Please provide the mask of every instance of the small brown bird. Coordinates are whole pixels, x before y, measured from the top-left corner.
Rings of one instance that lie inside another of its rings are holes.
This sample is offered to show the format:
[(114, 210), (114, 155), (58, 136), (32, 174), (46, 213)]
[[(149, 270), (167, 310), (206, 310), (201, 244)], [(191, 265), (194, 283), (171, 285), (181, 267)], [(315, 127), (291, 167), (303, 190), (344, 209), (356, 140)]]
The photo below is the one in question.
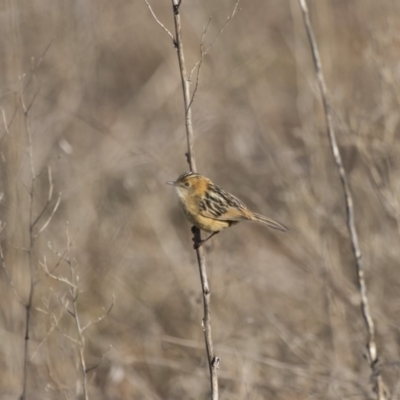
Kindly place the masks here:
[(251, 220), (260, 222), (272, 228), (285, 232), (287, 228), (279, 223), (249, 210), (241, 200), (217, 186), (209, 179), (197, 173), (191, 172), (185, 172), (175, 181), (166, 182), (169, 184), (175, 186), (181, 205), (188, 220), (195, 226), (200, 229), (212, 233), (206, 239), (194, 244), (194, 249), (198, 248), (213, 236), (222, 230), (244, 220)]

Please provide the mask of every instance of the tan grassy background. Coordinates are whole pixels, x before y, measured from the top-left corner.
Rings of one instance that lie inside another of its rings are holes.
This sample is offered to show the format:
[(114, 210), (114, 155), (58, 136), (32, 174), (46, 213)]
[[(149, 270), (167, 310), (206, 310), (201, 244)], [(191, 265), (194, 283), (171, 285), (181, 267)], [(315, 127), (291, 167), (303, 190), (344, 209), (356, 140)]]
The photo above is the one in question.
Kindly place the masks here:
[[(208, 399), (208, 372), (203, 341), (201, 291), (189, 226), (180, 212), (172, 188), (163, 184), (187, 169), (182, 94), (175, 50), (168, 36), (155, 23), (143, 1), (133, 0), (63, 2), (26, 0), (1, 4), (1, 108), (10, 127), (7, 135), (1, 122), (0, 219), (7, 224), (1, 233), (1, 244), (9, 273), (20, 296), (26, 300), (28, 291), (29, 197), (30, 174), (26, 125), (20, 107), (19, 81), (23, 74), (24, 98), (28, 105), (38, 92), (27, 121), (33, 137), (33, 159), (36, 173), (52, 167), (55, 195), (62, 191), (61, 207), (35, 245), (33, 255), (36, 278), (30, 352), (28, 399), (81, 398), (81, 386), (76, 346), (52, 326), (52, 314), (59, 316), (64, 331), (76, 338), (74, 321), (59, 304), (68, 287), (45, 276), (40, 264), (45, 257), (50, 268), (58, 261), (50, 246), (62, 254), (66, 248), (66, 221), (80, 278), (78, 305), (84, 324), (100, 316), (116, 296), (113, 312), (104, 320), (86, 331), (86, 358), (89, 368), (104, 358), (99, 367), (87, 374), (92, 399)], [(274, 232), (256, 224), (244, 223), (215, 237), (206, 249), (212, 293), (212, 322), (216, 351), (220, 358), (220, 399), (372, 399), (369, 370), (365, 358), (366, 333), (361, 314), (353, 262), (346, 227), (342, 192), (330, 152), (309, 49), (296, 0), (246, 1), (204, 61), (193, 111), (198, 170), (244, 200), (248, 206), (291, 227), (287, 235)], [(400, 76), (398, 51), (400, 42), (400, 2), (363, 0), (346, 1), (310, 0), (311, 14), (334, 107), (334, 121), (355, 200), (357, 223), (365, 262), (371, 307), (376, 324), (384, 379), (394, 398), (398, 398), (400, 279), (398, 271), (400, 196), (399, 118)], [(0, 320), (0, 398), (16, 399), (21, 392), (25, 315), (2, 268)], [(182, 11), (188, 67), (197, 60), (203, 27), (212, 16), (205, 43), (210, 43), (231, 12), (235, 2), (183, 1)], [(34, 216), (38, 215), (47, 198), (48, 184), (46, 171), (35, 181)], [(153, 1), (155, 12), (170, 30), (174, 27), (170, 3)], [(50, 47), (33, 76), (31, 70), (51, 41)], [(55, 272), (68, 277), (68, 267), (62, 262)]]

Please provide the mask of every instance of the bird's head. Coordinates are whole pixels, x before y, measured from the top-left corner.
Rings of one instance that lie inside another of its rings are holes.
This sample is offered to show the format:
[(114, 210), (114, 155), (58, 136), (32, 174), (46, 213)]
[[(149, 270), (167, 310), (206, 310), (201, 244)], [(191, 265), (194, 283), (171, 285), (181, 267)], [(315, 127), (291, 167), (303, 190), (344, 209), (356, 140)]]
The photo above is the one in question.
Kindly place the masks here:
[(176, 181), (170, 181), (166, 183), (175, 187), (179, 197), (184, 198), (188, 196), (193, 195), (200, 194), (207, 189), (209, 179), (197, 173), (189, 171), (184, 173), (180, 175)]

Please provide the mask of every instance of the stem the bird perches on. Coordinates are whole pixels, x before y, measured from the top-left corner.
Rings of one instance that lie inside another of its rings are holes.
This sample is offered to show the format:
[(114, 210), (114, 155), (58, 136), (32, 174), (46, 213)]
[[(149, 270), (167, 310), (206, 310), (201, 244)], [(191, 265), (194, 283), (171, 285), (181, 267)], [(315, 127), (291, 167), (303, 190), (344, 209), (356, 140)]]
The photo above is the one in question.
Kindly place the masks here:
[[(187, 159), (190, 170), (196, 172), (196, 165), (194, 153), (192, 117), (191, 106), (190, 83), (188, 79), (183, 48), (181, 20), (180, 12), (181, 0), (172, 0), (175, 29), (175, 37), (174, 42), (177, 52), (183, 92), (185, 115), (185, 121), (187, 140)], [(201, 247), (196, 249), (198, 263), (202, 287), (204, 310), (203, 327), (210, 374), (211, 396), (212, 400), (218, 400), (218, 374), (219, 358), (215, 356), (213, 345), (212, 336), (210, 308), (210, 291), (209, 287), (203, 248)], [(201, 235), (199, 229), (195, 228), (193, 230), (195, 243), (201, 243)]]
[[(181, 19), (180, 10), (182, 0), (172, 0), (173, 13), (174, 19), (175, 35), (158, 19), (151, 6), (148, 0), (144, 0), (154, 19), (157, 23), (168, 35), (172, 40), (177, 52), (183, 92), (185, 119), (187, 142), (187, 151), (186, 155), (190, 171), (197, 172), (194, 151), (193, 129), (191, 108), (198, 86), (200, 69), (204, 57), (216, 42), (228, 24), (233, 18), (238, 10), (239, 0), (237, 0), (232, 12), (218, 33), (208, 46), (204, 49), (204, 39), (209, 23), (204, 27), (202, 38), (200, 45), (201, 55), (199, 59), (193, 67), (189, 75), (186, 68), (183, 48)], [(218, 400), (218, 371), (220, 359), (214, 353), (211, 329), (210, 304), (210, 292), (206, 269), (204, 253), (202, 247), (197, 247), (196, 251), (199, 268), (202, 287), (204, 310), (203, 327), (210, 373), (211, 395), (212, 400)], [(194, 243), (201, 244), (201, 234), (199, 228), (193, 227)], [(190, 85), (191, 79), (193, 74), (197, 69), (197, 75), (195, 87), (191, 94)]]
[(175, 45), (177, 52), (181, 77), (185, 110), (185, 121), (187, 137), (187, 148), (188, 150), (187, 159), (190, 169), (195, 172), (197, 171), (194, 153), (193, 134), (192, 116), (191, 107), (190, 84), (188, 79), (183, 48), (181, 24), (180, 11), (181, 0), (172, 0), (173, 6), (175, 29)]
[(328, 92), (325, 81), (320, 57), (315, 37), (310, 19), (306, 0), (298, 0), (302, 11), (304, 23), (310, 45), (319, 88), (323, 104), (327, 128), (327, 131), (334, 160), (339, 174), (343, 189), (346, 208), (347, 219), (347, 226), (351, 242), (357, 273), (358, 283), (361, 300), (361, 308), (368, 335), (367, 349), (368, 359), (377, 400), (386, 400), (388, 397), (380, 372), (378, 363), (379, 359), (375, 338), (375, 329), (370, 310), (364, 273), (364, 266), (362, 260), (362, 255), (355, 223), (355, 219), (354, 204), (346, 172), (343, 163), (333, 126), (332, 119), (331, 105), (328, 96)]

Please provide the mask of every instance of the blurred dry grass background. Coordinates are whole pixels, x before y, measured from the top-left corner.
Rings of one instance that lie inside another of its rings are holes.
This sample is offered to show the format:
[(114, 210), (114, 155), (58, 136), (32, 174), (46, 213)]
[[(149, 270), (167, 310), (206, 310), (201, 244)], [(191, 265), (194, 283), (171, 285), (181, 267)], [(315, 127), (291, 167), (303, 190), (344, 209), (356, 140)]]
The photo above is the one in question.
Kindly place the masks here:
[[(51, 326), (50, 314), (61, 315), (60, 301), (68, 288), (46, 276), (38, 263), (46, 258), (50, 267), (58, 261), (49, 244), (62, 254), (66, 247), (65, 229), (67, 220), (82, 290), (77, 303), (84, 322), (97, 319), (117, 296), (113, 311), (105, 320), (86, 331), (86, 356), (88, 367), (96, 364), (111, 345), (99, 367), (88, 373), (91, 399), (207, 399), (209, 383), (201, 320), (202, 310), (199, 279), (189, 226), (178, 208), (173, 190), (163, 184), (187, 169), (181, 88), (176, 55), (169, 38), (155, 23), (142, 0), (64, 2), (60, 1), (4, 1), (0, 7), (2, 47), (0, 52), (1, 78), (0, 105), (10, 126), (8, 136), (1, 123), (0, 219), (7, 224), (0, 237), (7, 267), (22, 298), (27, 298), (29, 271), (26, 249), (29, 239), (29, 197), (26, 190), (30, 177), (27, 136), (19, 99), (19, 78), (25, 73), (24, 83), (32, 78), (31, 68), (52, 42), (24, 95), (27, 104), (39, 90), (28, 119), (33, 138), (34, 165), (37, 173), (51, 166), (56, 193), (62, 191), (62, 203), (51, 223), (35, 244), (33, 257), (37, 280), (32, 318), (31, 355), (38, 349), (29, 370), (29, 399), (81, 398), (76, 346)], [(342, 192), (329, 147), (309, 49), (296, 0), (243, 1), (241, 9), (204, 61), (194, 108), (195, 147), (198, 170), (245, 201), (248, 206), (291, 227), (285, 236), (248, 222), (216, 236), (206, 248), (212, 295), (212, 323), (216, 352), (221, 358), (220, 399), (300, 399), (374, 398), (370, 388), (370, 372), (364, 359), (366, 339), (346, 225)], [(394, 398), (398, 399), (400, 282), (398, 270), (400, 201), (399, 111), (400, 89), (400, 3), (393, 0), (356, 0), (350, 1), (314, 0), (309, 3), (334, 108), (336, 130), (355, 199), (357, 223), (366, 266), (369, 297), (376, 326), (384, 379)], [(4, 271), (0, 270), (1, 299), (0, 312), (0, 398), (13, 400), (20, 395), (23, 354), (24, 309), (14, 295)], [(212, 16), (206, 40), (211, 41), (232, 10), (234, 2), (183, 1), (184, 42), (189, 67), (197, 60), (203, 27)], [(34, 200), (34, 216), (41, 210), (49, 192), (46, 172), (37, 179)], [(171, 4), (153, 1), (158, 17), (172, 30)], [(59, 324), (73, 336), (73, 319), (64, 313)], [(67, 265), (61, 264), (56, 271), (66, 276)]]

